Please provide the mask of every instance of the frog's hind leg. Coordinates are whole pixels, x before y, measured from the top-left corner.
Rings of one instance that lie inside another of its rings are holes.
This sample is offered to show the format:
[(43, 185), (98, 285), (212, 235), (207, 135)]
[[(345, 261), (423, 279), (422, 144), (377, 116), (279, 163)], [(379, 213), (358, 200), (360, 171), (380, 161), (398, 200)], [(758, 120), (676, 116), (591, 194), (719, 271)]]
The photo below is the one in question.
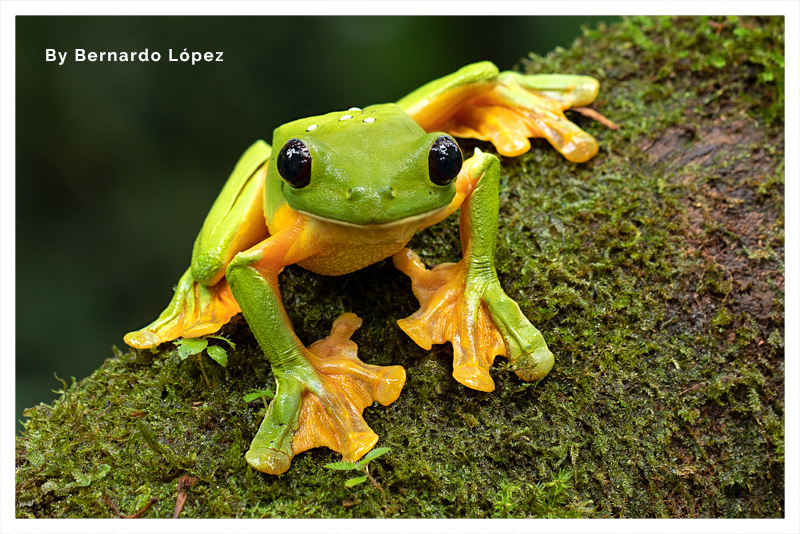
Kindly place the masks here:
[(530, 150), (529, 138), (543, 137), (570, 161), (583, 162), (594, 156), (599, 149), (596, 140), (569, 120), (563, 112), (568, 108), (589, 105), (597, 97), (599, 82), (589, 76), (545, 74), (527, 75), (509, 71), (501, 72), (490, 62), (481, 62), (466, 66), (456, 72), (427, 84), (397, 102), (411, 117), (427, 131), (443, 131), (458, 137), (473, 138), (492, 142), (500, 154), (507, 156), (518, 156)]
[(224, 276), (226, 266), (235, 254), (264, 239), (268, 233), (263, 211), (263, 201), (266, 163), (271, 151), (270, 146), (260, 140), (250, 147), (241, 158), (211, 209), (195, 242), (191, 265), (178, 282), (171, 302), (155, 321), (141, 329), (128, 334), (123, 338), (127, 344), (136, 348), (149, 348), (180, 337), (197, 337), (215, 332), (241, 311)]
[(372, 448), (379, 439), (362, 418), (362, 411), (376, 400), (386, 406), (398, 398), (405, 381), (405, 372), (401, 366), (381, 367), (362, 363), (356, 355), (356, 345), (349, 338), (362, 322), (354, 314), (345, 314), (335, 321), (330, 336), (306, 348), (297, 337), (283, 307), (278, 286), (278, 273), (283, 266), (299, 261), (308, 256), (318, 240), (308, 232), (303, 216), (297, 215), (294, 221), (263, 242), (235, 257), (227, 269), (226, 275), (250, 328), (271, 364), (277, 385), (276, 394), (246, 456), (248, 463), (259, 471), (278, 475), (288, 469), (293, 456), (309, 448), (324, 446), (341, 453), (347, 461), (355, 461)]

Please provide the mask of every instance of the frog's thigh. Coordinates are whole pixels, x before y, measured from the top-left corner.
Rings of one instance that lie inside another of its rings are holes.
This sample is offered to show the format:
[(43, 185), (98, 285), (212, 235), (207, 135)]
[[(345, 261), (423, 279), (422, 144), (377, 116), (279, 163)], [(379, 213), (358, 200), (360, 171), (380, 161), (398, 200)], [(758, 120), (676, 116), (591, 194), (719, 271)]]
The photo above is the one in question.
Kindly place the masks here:
[(247, 249), (266, 238), (268, 234), (263, 209), (263, 199), (267, 168), (267, 162), (271, 152), (271, 147), (262, 141), (258, 141), (247, 150), (236, 166), (213, 205), (194, 244), (192, 256), (192, 277), (207, 286), (215, 285), (223, 277), (227, 266), (236, 254)]
[(215, 332), (239, 312), (239, 308), (223, 275), (227, 265), (235, 254), (264, 239), (268, 234), (262, 207), (266, 165), (271, 149), (265, 142), (259, 141), (250, 147), (240, 159), (212, 207), (195, 242), (191, 265), (178, 282), (171, 302), (158, 318), (151, 324), (125, 336), (125, 342), (137, 348), (147, 348), (181, 337), (195, 337)]
[(226, 276), (251, 330), (272, 366), (277, 385), (276, 395), (245, 457), (249, 464), (263, 473), (279, 474), (287, 470), (294, 455), (312, 447), (325, 446), (343, 454), (346, 460), (356, 460), (374, 446), (379, 437), (368, 427), (361, 414), (374, 400), (386, 405), (397, 399), (405, 381), (405, 373), (401, 366), (382, 367), (365, 364), (358, 359), (355, 344), (349, 338), (362, 322), (353, 314), (344, 314), (335, 321), (330, 336), (306, 348), (296, 336), (282, 304), (278, 286), (278, 273), (284, 265), (298, 261), (312, 254), (319, 243), (309, 237), (301, 215), (294, 222), (253, 248), (234, 257), (227, 270)]
[(493, 63), (486, 61), (468, 65), (455, 72), (428, 83), (396, 102), (415, 121), (426, 131), (436, 131), (440, 125), (466, 104), (471, 99), (490, 90), (495, 86), (499, 70)]

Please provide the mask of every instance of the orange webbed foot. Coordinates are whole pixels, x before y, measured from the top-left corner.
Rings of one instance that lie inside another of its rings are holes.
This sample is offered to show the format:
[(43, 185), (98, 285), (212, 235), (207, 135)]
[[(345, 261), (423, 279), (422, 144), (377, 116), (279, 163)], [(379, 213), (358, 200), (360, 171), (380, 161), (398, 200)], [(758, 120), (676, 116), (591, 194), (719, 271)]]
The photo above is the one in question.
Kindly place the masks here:
[(598, 145), (596, 140), (569, 120), (564, 113), (566, 109), (591, 103), (597, 95), (599, 84), (592, 78), (584, 76), (556, 75), (524, 75), (513, 72), (505, 72), (499, 75), (496, 86), (472, 100), (440, 127), (453, 135), (491, 141), (502, 155), (512, 157), (523, 154), (531, 148), (529, 138), (545, 138), (569, 161), (581, 163), (590, 159), (598, 152)]
[(487, 307), (476, 294), (466, 292), (466, 267), (464, 262), (441, 264), (428, 271), (417, 254), (409, 249), (405, 249), (393, 257), (395, 266), (411, 278), (413, 292), (420, 302), (420, 309), (409, 317), (398, 321), (398, 325), (422, 348), (430, 349), (433, 344), (440, 344), (450, 341), (454, 350), (453, 376), (459, 382), (473, 389), (489, 392), (494, 390), (494, 382), (488, 371), (497, 355), (506, 355), (505, 344), (490, 315)]
[(181, 278), (176, 287), (174, 295), (169, 305), (155, 321), (140, 330), (128, 333), (124, 337), (125, 344), (140, 349), (149, 348), (182, 337), (198, 337), (216, 332), (234, 316), (240, 312), (240, 308), (233, 296), (227, 281), (223, 279), (213, 286), (205, 286), (194, 280), (190, 267)]
[(245, 458), (255, 469), (272, 474), (279, 474), (287, 470), (293, 456), (311, 448), (323, 446), (340, 453), (346, 461), (355, 461), (368, 452), (378, 441), (378, 436), (369, 428), (362, 415), (364, 409), (376, 401), (384, 405), (394, 402), (399, 396), (405, 381), (405, 370), (400, 366), (377, 366), (364, 363), (357, 356), (357, 346), (350, 338), (354, 331), (361, 326), (361, 321), (355, 314), (347, 313), (336, 319), (329, 336), (311, 345), (303, 352), (309, 365), (305, 373), (277, 374), (278, 390), (265, 418)]
[(477, 276), (470, 278), (466, 261), (441, 264), (429, 270), (422, 263), (417, 254), (409, 249), (404, 249), (393, 257), (394, 265), (411, 278), (413, 291), (420, 303), (419, 310), (407, 318), (398, 321), (398, 325), (422, 348), (430, 349), (432, 345), (450, 341), (453, 347), (453, 378), (469, 388), (487, 392), (493, 391), (495, 386), (489, 371), (496, 356), (506, 356), (512, 363), (516, 374), (525, 381), (537, 380), (548, 374), (553, 365), (553, 357), (539, 331), (530, 324), (514, 301), (505, 294), (495, 277)]

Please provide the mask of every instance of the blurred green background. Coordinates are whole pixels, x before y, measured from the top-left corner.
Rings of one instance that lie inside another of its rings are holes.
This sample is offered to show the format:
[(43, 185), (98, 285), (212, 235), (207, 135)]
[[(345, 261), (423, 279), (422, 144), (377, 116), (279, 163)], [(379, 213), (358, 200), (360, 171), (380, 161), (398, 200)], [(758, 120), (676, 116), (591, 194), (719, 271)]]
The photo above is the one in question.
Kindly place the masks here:
[[(558, 46), (568, 47), (583, 25), (614, 21), (615, 17), (16, 17), (16, 271), (16, 411), (19, 422), (24, 408), (54, 399), (60, 385), (53, 376), (84, 378), (111, 356), (111, 345), (124, 346), (122, 335), (153, 320), (169, 301), (173, 285), (188, 266), (193, 241), (211, 204), (242, 151), (258, 138), (270, 141), (272, 129), (283, 123), (307, 115), (395, 100), (423, 84), (471, 62), (487, 59), (508, 70), (531, 52), (544, 54)], [(159, 63), (73, 62), (75, 48), (97, 51), (159, 51), (163, 57)], [(183, 51), (223, 51), (223, 63), (169, 63), (167, 53), (171, 47), (176, 55)], [(71, 53), (65, 65), (44, 61), (47, 48)]]

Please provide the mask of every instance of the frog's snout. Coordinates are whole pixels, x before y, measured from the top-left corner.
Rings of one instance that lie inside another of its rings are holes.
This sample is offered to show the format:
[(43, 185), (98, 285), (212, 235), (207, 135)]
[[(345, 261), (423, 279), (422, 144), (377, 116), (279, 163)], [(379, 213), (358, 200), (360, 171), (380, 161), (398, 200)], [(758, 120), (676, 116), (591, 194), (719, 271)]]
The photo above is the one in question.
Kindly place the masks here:
[(377, 191), (372, 191), (366, 187), (352, 187), (346, 192), (345, 197), (348, 200), (354, 201), (367, 199), (371, 195), (377, 196), (379, 200), (386, 199), (392, 199), (396, 198), (397, 194), (396, 190), (391, 186), (387, 186)]
[(396, 188), (388, 184), (381, 185), (353, 186), (343, 192), (342, 196), (345, 206), (349, 214), (348, 221), (358, 224), (380, 224), (400, 219), (405, 214), (397, 212), (402, 209), (402, 205), (395, 201), (399, 195)]

